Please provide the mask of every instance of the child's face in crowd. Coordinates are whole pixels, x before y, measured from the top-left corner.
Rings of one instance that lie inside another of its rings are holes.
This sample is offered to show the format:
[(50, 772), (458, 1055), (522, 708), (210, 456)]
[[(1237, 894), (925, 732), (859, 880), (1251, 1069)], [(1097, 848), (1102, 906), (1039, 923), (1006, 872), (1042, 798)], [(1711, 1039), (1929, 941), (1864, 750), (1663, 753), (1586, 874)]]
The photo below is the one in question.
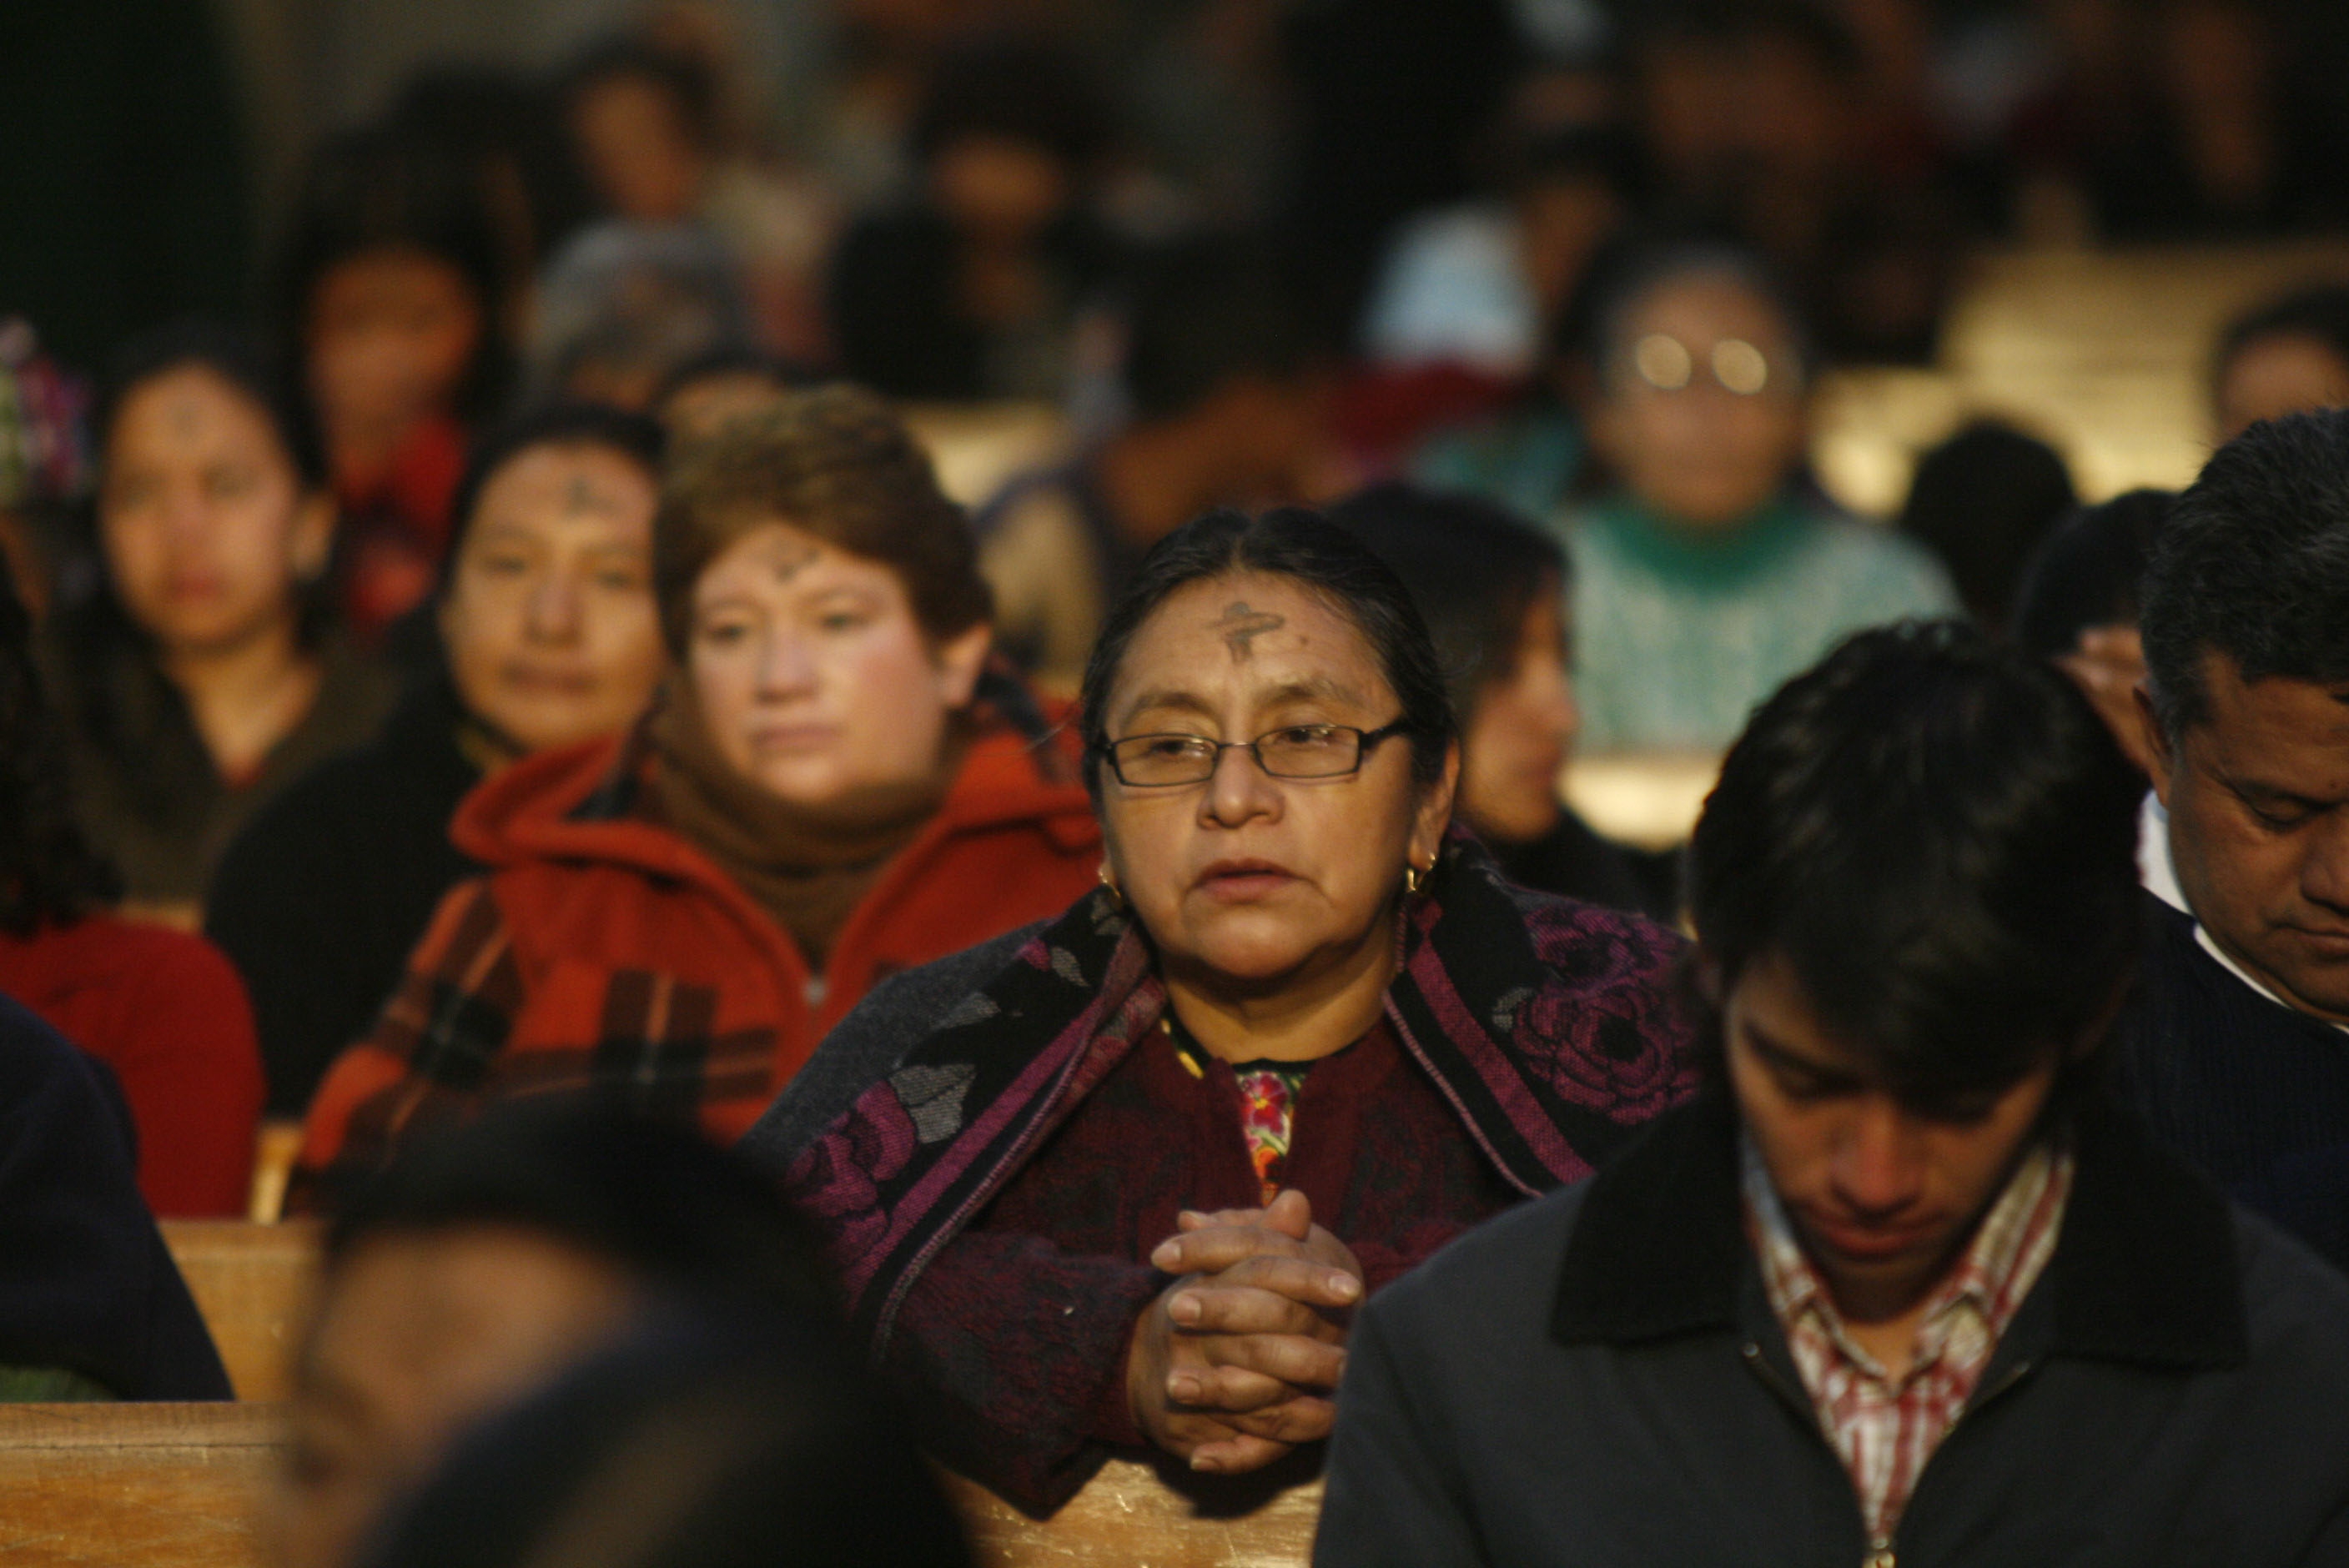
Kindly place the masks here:
[(659, 676), (664, 658), (651, 581), (652, 520), (658, 501), (655, 480), (633, 459), (595, 444), (528, 448), (503, 465), (482, 489), (452, 575), (440, 619), (453, 678), (465, 707), (502, 740), (525, 752), (619, 731), (642, 711)]
[(2334, 350), (2318, 339), (2297, 333), (2275, 333), (2253, 338), (2232, 356), (2221, 369), (2216, 392), (2216, 415), (2221, 441), (2230, 440), (2256, 422), (2304, 411), (2349, 406), (2349, 366)]
[(637, 222), (666, 223), (689, 220), (699, 207), (709, 164), (670, 95), (658, 82), (623, 74), (588, 87), (574, 105), (570, 120), (582, 163), (597, 192), (616, 215)]
[(2020, 1159), (2052, 1091), (2058, 1066), (2053, 1057), (2004, 1090), (1934, 1116), (1909, 1108), (1871, 1079), (1847, 1047), (1821, 1024), (1792, 967), (1781, 959), (1764, 956), (1749, 964), (1724, 997), (1723, 1024), (1729, 1074), (1741, 1117), (1795, 1229), (1845, 1316), (1863, 1325), (1899, 1318), (1944, 1277)]
[(1486, 686), (1464, 722), (1460, 813), (1481, 835), (1503, 843), (1528, 842), (1549, 831), (1559, 820), (1558, 779), (1580, 722), (1572, 687), (1568, 645), (1555, 581), (1538, 589), (1522, 627), (1509, 672)]
[(744, 535), (704, 570), (694, 592), (687, 668), (710, 741), (737, 775), (783, 803), (820, 811), (872, 790), (919, 782), (937, 768), (950, 714), (970, 702), (990, 640), (983, 624), (936, 646), (926, 635), (897, 572), (779, 521)]
[(385, 1508), (427, 1476), (442, 1451), (463, 1429), (595, 1351), (621, 1330), (636, 1303), (636, 1292), (620, 1272), (593, 1255), (526, 1231), (487, 1225), (440, 1232), (385, 1235), (362, 1243), (330, 1279), (298, 1369), (288, 1465), (268, 1522), (278, 1568), (341, 1568), (354, 1560), (366, 1532)]
[(333, 515), (326, 498), (308, 493), (268, 414), (217, 373), (191, 364), (164, 371), (138, 387), (123, 400), (109, 433), (99, 507), (101, 544), (115, 589), (130, 618), (170, 652), (202, 654), (232, 651), (293, 622), (301, 581), (323, 569), (331, 540)]
[(1801, 368), (1791, 328), (1771, 304), (1729, 274), (1692, 273), (1661, 281), (1633, 304), (1610, 347), (1605, 387), (1594, 412), (1591, 433), (1601, 453), (1634, 497), (1670, 521), (1692, 528), (1724, 528), (1742, 522), (1785, 485), (1799, 461), (1806, 435)]
[(362, 253), (335, 263), (319, 278), (311, 296), (306, 335), (308, 378), (329, 437), (337, 441), (397, 434), (425, 417), (450, 410), (485, 330), (481, 303), (459, 268), (420, 250), (395, 248)]

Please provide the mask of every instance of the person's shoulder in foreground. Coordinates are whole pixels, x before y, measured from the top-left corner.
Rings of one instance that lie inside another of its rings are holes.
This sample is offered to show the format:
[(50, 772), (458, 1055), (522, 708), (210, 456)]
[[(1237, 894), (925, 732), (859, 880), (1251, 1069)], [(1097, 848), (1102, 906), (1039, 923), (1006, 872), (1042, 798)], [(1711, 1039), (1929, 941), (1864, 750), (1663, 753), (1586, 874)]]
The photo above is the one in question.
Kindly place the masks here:
[(2110, 1016), (2129, 984), (2140, 940), (2135, 863), (2136, 777), (2087, 703), (2052, 668), (1948, 623), (1859, 634), (1769, 700), (1732, 750), (1692, 841), (1688, 870), (1713, 1090), (1658, 1123), (1591, 1180), (1474, 1234), (1365, 1310), (1342, 1388), (1317, 1562), (1327, 1563), (1767, 1562), (2322, 1563), (2349, 1552), (2349, 1291), (2301, 1248), (2243, 1214), (2147, 1139), (2100, 1088)]
[[(1602, 1175), (1491, 1220), (1372, 1301), (1353, 1334), (1315, 1562), (1326, 1568), (1369, 1564), (1858, 1562), (1869, 1548), (1849, 1486), (1773, 1330), (1757, 1269), (1737, 1232), (1727, 1108), (1718, 1100), (1673, 1112)], [(2115, 1209), (2052, 1259), (2044, 1287), (2016, 1323), (2041, 1348), (2007, 1357), (1999, 1387), (1960, 1417), (1900, 1532), (1899, 1563), (2334, 1563), (2349, 1558), (2349, 1287), (2289, 1236), (2219, 1198), (2125, 1125), (2112, 1130), (2127, 1162), (2101, 1184)], [(1667, 1196), (1708, 1184), (1718, 1200), (1711, 1224), (1698, 1225)]]
[(2145, 750), (2167, 817), (2170, 854), (2191, 920), (2165, 921), (2148, 952), (2145, 989), (2125, 1023), (2126, 1085), (2158, 1136), (2230, 1191), (2349, 1269), (2349, 835), (2342, 822), (2349, 813), (2349, 413), (2329, 411), (2259, 423), (2221, 449), (2169, 512), (2146, 573), (2141, 625), (2147, 679), (2137, 696)]
[(108, 1071), (15, 1002), (0, 996), (0, 1398), (178, 1399), (227, 1398), (230, 1386), (209, 1336), (136, 1187), (129, 1115)]

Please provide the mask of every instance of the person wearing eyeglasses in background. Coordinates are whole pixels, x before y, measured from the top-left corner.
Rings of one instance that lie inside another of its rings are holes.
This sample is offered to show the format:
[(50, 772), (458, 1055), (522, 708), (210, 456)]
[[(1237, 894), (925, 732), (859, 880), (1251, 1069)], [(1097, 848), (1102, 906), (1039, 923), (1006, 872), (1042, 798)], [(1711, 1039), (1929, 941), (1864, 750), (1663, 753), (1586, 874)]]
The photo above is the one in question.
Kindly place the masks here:
[(1441, 666), (1406, 588), (1351, 534), (1310, 511), (1209, 512), (1155, 545), (1112, 611), (1085, 672), (1080, 719), (1106, 853), (1101, 886), (1061, 916), (888, 981), (840, 1025), (743, 1146), (787, 1169), (793, 1200), (825, 1228), (862, 1332), (938, 1457), (1037, 1512), (1059, 1506), (1115, 1450), (1164, 1450), (1206, 1472), (1252, 1470), (1327, 1434), (1350, 1309), (1486, 1215), (1578, 1176), (1694, 1086), (1689, 1029), (1667, 980), (1682, 944), (1642, 918), (1509, 887), (1475, 841), (1449, 831), (1460, 749)]
[(1837, 514), (1806, 480), (1805, 459), (1810, 356), (1805, 326), (1756, 257), (1723, 245), (1666, 244), (1620, 251), (1590, 286), (1599, 377), (1588, 424), (1591, 442), (1615, 486), (1592, 506), (1552, 519), (1577, 565), (1569, 615), (1582, 651), (1577, 676), (1588, 750), (1725, 748), (1758, 701), (1851, 631), (1903, 618), (1952, 614), (1958, 600), (1945, 572), (1920, 545)]

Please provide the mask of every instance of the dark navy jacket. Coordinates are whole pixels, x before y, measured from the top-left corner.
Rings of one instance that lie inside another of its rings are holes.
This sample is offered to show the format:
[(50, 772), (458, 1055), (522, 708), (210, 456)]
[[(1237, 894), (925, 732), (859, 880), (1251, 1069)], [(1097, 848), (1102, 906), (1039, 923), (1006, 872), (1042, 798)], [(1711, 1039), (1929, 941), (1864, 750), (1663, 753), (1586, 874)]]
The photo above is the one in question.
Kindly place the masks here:
[(209, 1334), (136, 1186), (129, 1114), (109, 1071), (12, 1000), (0, 996), (0, 1367), (70, 1370), (127, 1400), (226, 1399), (232, 1390)]
[(2076, 1181), (2054, 1256), (2001, 1344), (1971, 1406), (1925, 1467), (1895, 1538), (1880, 1550), (1868, 1540), (1855, 1491), (1813, 1414), (1742, 1229), (1733, 1110), (1716, 1095), (1666, 1118), (1598, 1176), (1481, 1226), (1369, 1305), (1351, 1339), (1315, 1562), (1318, 1568), (1584, 1565), (2060, 1565), (2082, 1567), (2349, 1565), (2349, 1284), (2295, 1242), (2224, 1201), (2114, 1111), (2093, 1108), (2078, 1122)]
[(2190, 917), (2161, 904), (2152, 913), (2141, 982), (2121, 1025), (2116, 1056), (2117, 1081), (2156, 1137), (2225, 1188), (2237, 1201), (2264, 1214), (2349, 1273), (2349, 1034), (2324, 1021), (2292, 1010), (2256, 991), (2199, 946)]

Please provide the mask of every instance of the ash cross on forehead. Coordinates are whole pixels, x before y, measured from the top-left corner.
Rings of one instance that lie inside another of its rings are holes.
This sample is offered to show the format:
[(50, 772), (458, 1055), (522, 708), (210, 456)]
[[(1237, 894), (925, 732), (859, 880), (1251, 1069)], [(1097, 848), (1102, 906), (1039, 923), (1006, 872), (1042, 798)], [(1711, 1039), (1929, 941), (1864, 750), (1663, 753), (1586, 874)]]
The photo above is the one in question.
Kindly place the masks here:
[(1214, 629), (1220, 632), (1235, 664), (1252, 659), (1252, 642), (1254, 638), (1285, 626), (1285, 617), (1278, 614), (1254, 611), (1244, 602), (1235, 602), (1226, 607), (1221, 618), (1214, 624)]
[(564, 498), (565, 508), (571, 511), (610, 511), (616, 510), (613, 499), (586, 475), (574, 475), (569, 481)]
[(820, 546), (802, 539), (780, 538), (766, 552), (768, 564), (778, 582), (787, 584), (817, 561), (822, 552)]

